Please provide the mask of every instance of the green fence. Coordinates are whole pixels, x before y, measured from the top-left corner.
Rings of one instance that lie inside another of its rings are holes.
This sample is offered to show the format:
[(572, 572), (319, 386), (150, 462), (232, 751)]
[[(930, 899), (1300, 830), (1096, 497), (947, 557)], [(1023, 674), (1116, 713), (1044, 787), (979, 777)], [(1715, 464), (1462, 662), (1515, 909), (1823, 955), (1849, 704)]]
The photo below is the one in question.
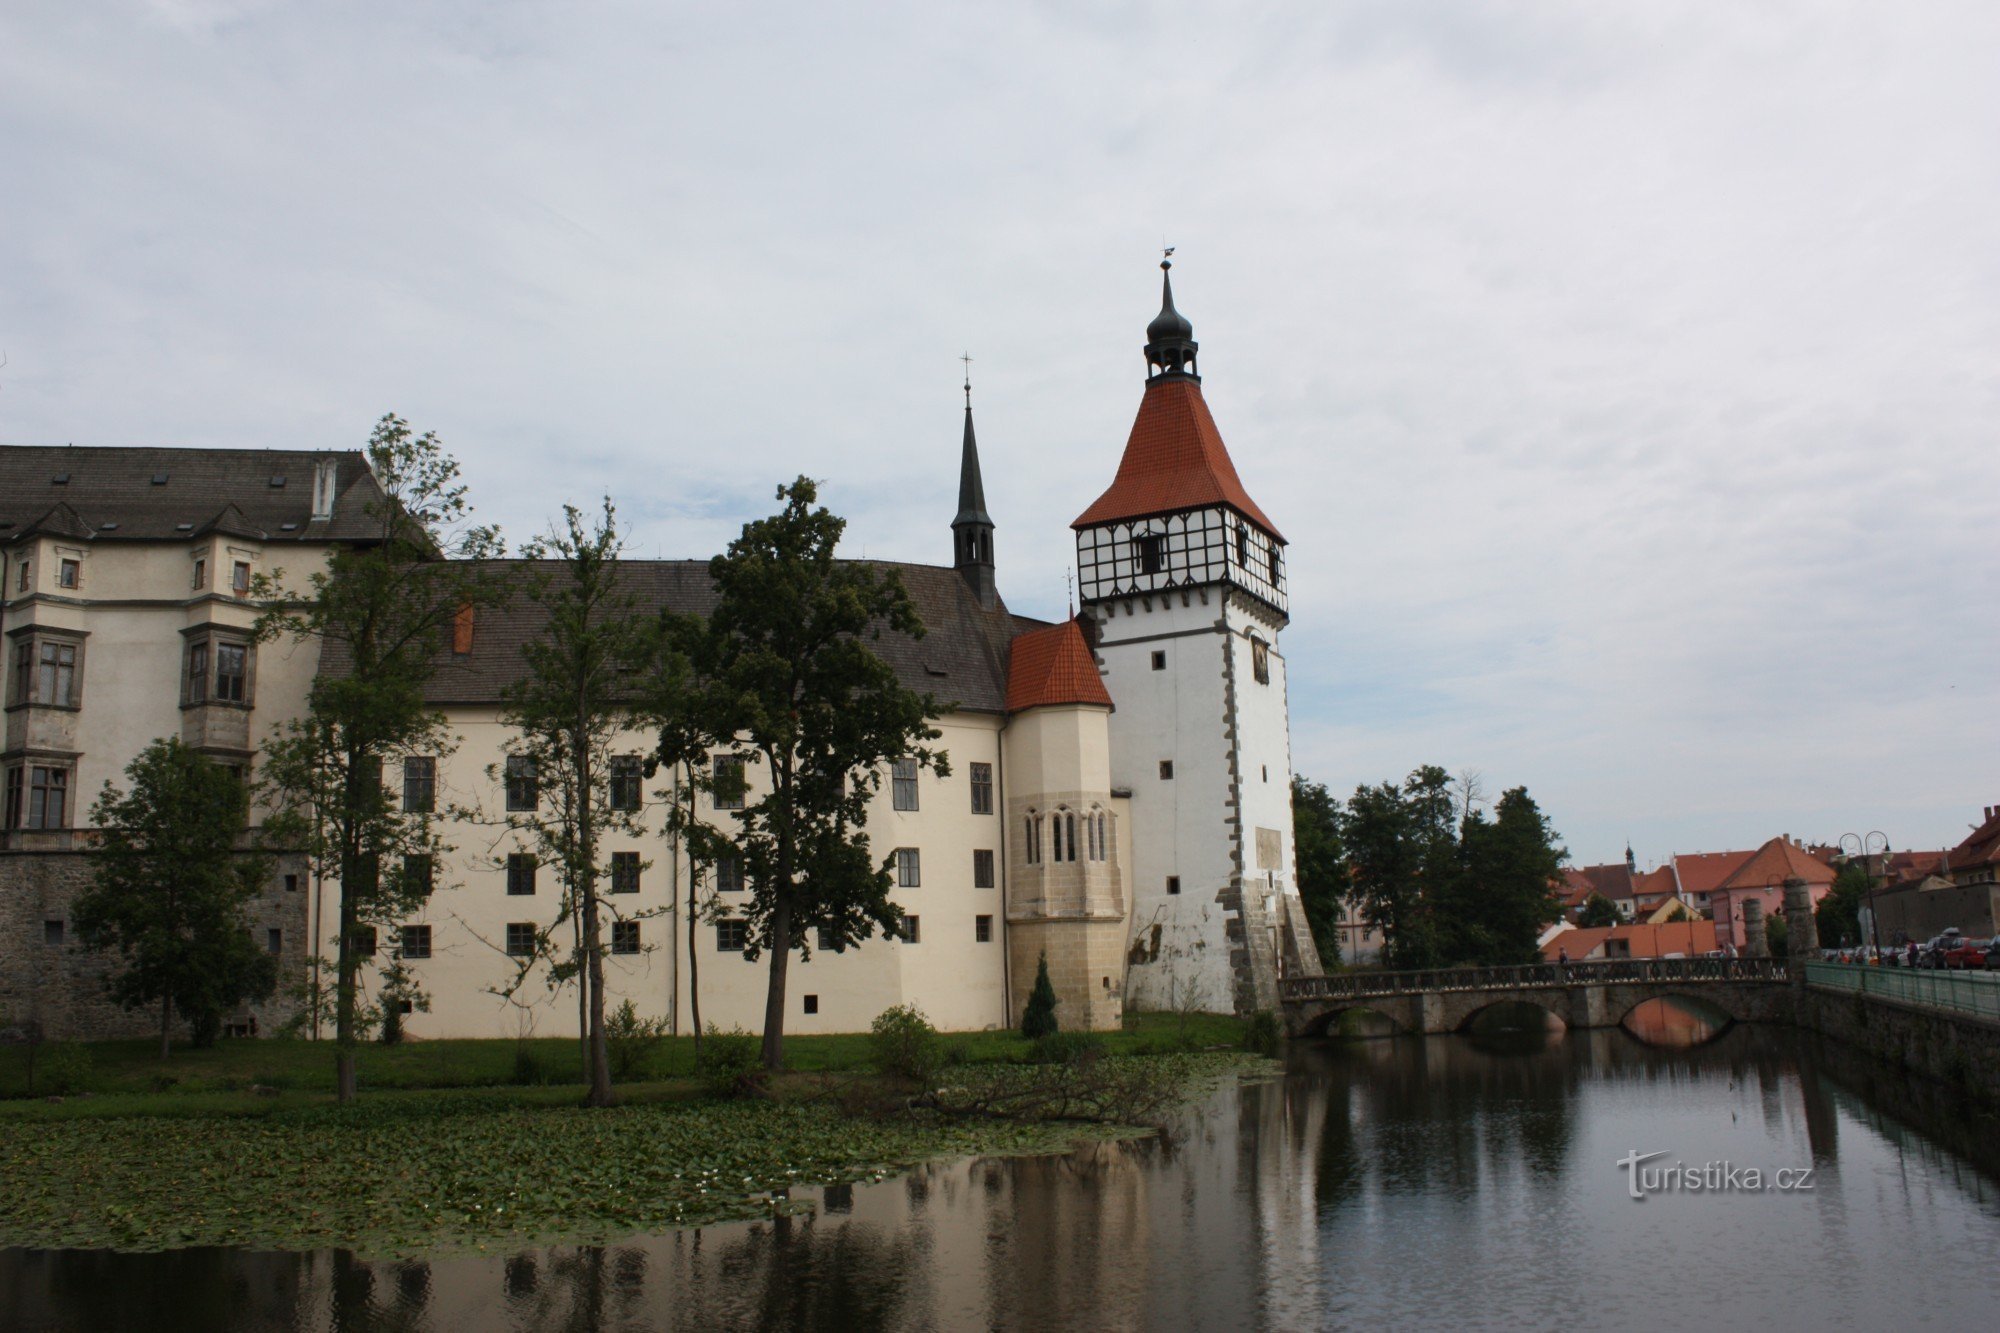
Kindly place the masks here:
[(1824, 989), (1859, 992), (1895, 1001), (1934, 1009), (1970, 1014), (2000, 1023), (2000, 975), (1972, 972), (1935, 971), (1835, 963), (1808, 963), (1805, 968), (1807, 985)]

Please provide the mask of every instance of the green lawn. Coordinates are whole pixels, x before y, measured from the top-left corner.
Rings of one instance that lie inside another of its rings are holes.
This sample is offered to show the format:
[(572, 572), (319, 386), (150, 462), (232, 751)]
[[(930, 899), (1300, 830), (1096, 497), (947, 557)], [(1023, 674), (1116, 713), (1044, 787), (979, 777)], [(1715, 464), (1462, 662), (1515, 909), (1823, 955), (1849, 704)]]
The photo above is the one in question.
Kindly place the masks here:
[[(72, 1095), (67, 1111), (91, 1114), (204, 1114), (319, 1101), (333, 1091), (332, 1043), (271, 1038), (224, 1040), (206, 1051), (177, 1046), (164, 1063), (149, 1039), (0, 1048), (0, 1100), (0, 1116), (47, 1114), (33, 1111), (67, 1063)], [(363, 1095), (371, 1091), (546, 1086), (551, 1105), (573, 1099), (568, 1087), (582, 1083), (580, 1046), (572, 1039), (410, 1041), (393, 1047), (365, 1044), (358, 1055)], [(801, 1072), (857, 1070), (869, 1065), (868, 1034), (787, 1037), (787, 1068)], [(1129, 1016), (1125, 1031), (1103, 1034), (1108, 1054), (1157, 1053), (1182, 1047), (1181, 1019), (1165, 1013)], [(1027, 1050), (1026, 1040), (1012, 1031), (945, 1034), (958, 1064), (1020, 1060)], [(663, 1039), (629, 1081), (644, 1084), (670, 1084), (693, 1077), (693, 1040), (684, 1037)], [(1203, 1015), (1186, 1020), (1186, 1047), (1241, 1047), (1245, 1024), (1231, 1017)], [(28, 1103), (30, 1058), (36, 1063), (34, 1101)]]

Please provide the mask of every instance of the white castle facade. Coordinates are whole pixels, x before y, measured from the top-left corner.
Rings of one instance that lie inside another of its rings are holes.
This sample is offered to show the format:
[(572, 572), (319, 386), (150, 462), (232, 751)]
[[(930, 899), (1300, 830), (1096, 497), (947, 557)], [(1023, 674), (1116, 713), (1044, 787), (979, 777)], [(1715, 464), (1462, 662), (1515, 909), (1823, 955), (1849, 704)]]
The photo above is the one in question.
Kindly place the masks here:
[[(1017, 1025), (1040, 957), (1048, 959), (1065, 1027), (1115, 1027), (1129, 1008), (1247, 1012), (1275, 1006), (1280, 976), (1319, 970), (1294, 883), (1285, 664), (1278, 638), (1287, 621), (1283, 538), (1246, 493), (1201, 395), (1192, 331), (1166, 288), (1146, 346), (1149, 373), (1137, 419), (1110, 487), (1075, 521), (1082, 611), (1055, 625), (1010, 614), (997, 592), (994, 540), (968, 404), (951, 565), (894, 565), (928, 630), (921, 641), (887, 636), (880, 649), (905, 683), (953, 706), (938, 723), (952, 772), (891, 777), (871, 811), (867, 830), (877, 856), (893, 858), (906, 935), (792, 960), (787, 1031), (858, 1031), (888, 1006), (914, 1001), (943, 1029)], [(6, 646), (0, 826), (0, 1028), (32, 1021), (51, 1038), (144, 1033), (150, 1016), (118, 1012), (103, 996), (104, 960), (79, 950), (67, 913), (90, 872), (89, 798), (153, 738), (175, 734), (224, 762), (255, 769), (259, 749), (299, 712), (320, 659), (315, 643), (254, 643), (250, 579), (281, 568), (294, 584), (363, 531), (377, 489), (359, 453), (10, 447), (0, 450), (0, 634)], [(376, 939), (376, 961), (404, 958), (431, 1004), (405, 1021), (415, 1037), (575, 1034), (576, 998), (535, 981), (503, 999), (525, 933), (555, 918), (558, 888), (504, 817), (540, 795), (503, 780), (512, 736), (499, 718), (534, 618), (523, 597), (481, 613), (443, 646), (430, 696), (460, 740), (450, 754), (401, 756), (386, 777), (409, 808), (475, 812), (446, 827), (453, 852), (425, 909)], [(733, 905), (748, 894), (727, 871), (706, 876), (689, 914), (690, 864), (662, 830), (672, 776), (626, 786), (644, 829), (606, 847), (610, 914), (607, 996), (687, 1032), (697, 998), (702, 1022), (755, 1030), (763, 1020), (766, 968), (746, 961)], [(285, 857), (253, 913), (253, 929), (294, 981), (334, 950), (340, 885)], [(644, 607), (704, 610), (712, 596), (704, 561), (632, 561), (623, 573)], [(237, 1031), (273, 1031), (286, 1006), (280, 1001), (233, 1017)], [(635, 729), (628, 753), (645, 755), (652, 739)]]

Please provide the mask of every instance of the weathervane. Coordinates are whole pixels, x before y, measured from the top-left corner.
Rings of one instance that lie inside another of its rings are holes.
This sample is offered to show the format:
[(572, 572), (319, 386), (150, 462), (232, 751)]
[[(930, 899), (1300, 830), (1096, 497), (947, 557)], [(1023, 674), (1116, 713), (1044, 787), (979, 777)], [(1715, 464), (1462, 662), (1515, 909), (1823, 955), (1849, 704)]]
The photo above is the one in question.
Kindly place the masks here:
[(964, 390), (966, 398), (966, 404), (969, 411), (970, 405), (970, 393), (969, 370), (972, 359), (966, 352), (959, 358), (964, 365)]
[(1175, 251), (1175, 246), (1163, 246), (1163, 260), (1161, 266), (1163, 270), (1171, 268), (1171, 258)]

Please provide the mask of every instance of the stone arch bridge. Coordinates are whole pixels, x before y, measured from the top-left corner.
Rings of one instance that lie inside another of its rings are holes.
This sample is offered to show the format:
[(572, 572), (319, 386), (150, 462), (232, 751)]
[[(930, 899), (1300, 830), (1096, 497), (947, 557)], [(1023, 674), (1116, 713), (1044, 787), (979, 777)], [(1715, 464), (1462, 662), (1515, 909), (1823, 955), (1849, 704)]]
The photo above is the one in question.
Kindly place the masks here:
[(1291, 1037), (1323, 1035), (1349, 1010), (1367, 1010), (1385, 1017), (1402, 1033), (1441, 1034), (1462, 1030), (1480, 1012), (1499, 1004), (1529, 1004), (1552, 1014), (1570, 1028), (1617, 1027), (1640, 1003), (1673, 995), (1709, 1005), (1739, 1022), (1792, 1022), (1794, 1002), (1782, 959), (1694, 958), (1686, 959), (1629, 959), (1539, 964), (1515, 967), (1467, 967), (1394, 972), (1357, 972), (1287, 979), (1281, 989), (1285, 1027)]

